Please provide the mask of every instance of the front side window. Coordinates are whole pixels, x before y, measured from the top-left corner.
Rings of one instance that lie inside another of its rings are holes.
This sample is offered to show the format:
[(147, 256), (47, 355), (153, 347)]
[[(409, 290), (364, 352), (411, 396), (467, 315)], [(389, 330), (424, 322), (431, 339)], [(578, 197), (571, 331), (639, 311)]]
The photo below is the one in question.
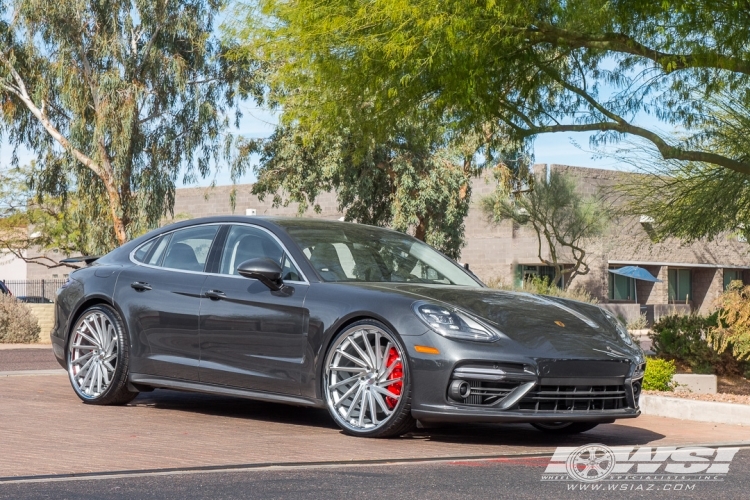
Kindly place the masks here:
[(691, 273), (690, 269), (669, 269), (668, 274), (668, 287), (669, 301), (687, 303), (691, 297)]
[(323, 222), (306, 222), (280, 221), (302, 250), (324, 281), (347, 282), (406, 282), (474, 286), (482, 286), (460, 267), (425, 243), (404, 234), (364, 225)]
[(218, 230), (219, 226), (215, 225), (208, 225), (188, 228), (176, 231), (171, 235), (162, 264), (163, 267), (167, 268), (198, 272), (203, 272), (212, 242)]
[(220, 274), (238, 275), (237, 269), (240, 264), (248, 260), (259, 258), (269, 258), (278, 264), (282, 269), (282, 281), (301, 281), (300, 274), (277, 241), (266, 232), (253, 226), (233, 225), (229, 231), (222, 254), (220, 265)]

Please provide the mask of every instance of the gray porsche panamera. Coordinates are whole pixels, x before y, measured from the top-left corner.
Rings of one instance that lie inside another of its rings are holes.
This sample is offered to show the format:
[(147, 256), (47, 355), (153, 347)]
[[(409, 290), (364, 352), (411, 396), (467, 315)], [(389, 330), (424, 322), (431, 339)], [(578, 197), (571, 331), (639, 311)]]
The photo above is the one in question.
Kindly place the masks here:
[(163, 388), (214, 393), (292, 404), (327, 408), (334, 421), (348, 434), (369, 437), (398, 436), (411, 430), (417, 422), (527, 422), (544, 431), (558, 433), (584, 432), (600, 423), (638, 416), (644, 356), (620, 322), (598, 306), (566, 300), (487, 288), (472, 273), (422, 242), (401, 233), (365, 225), (298, 218), (218, 217), (190, 220), (154, 230), (71, 273), (69, 281), (57, 293), (55, 326), (51, 335), (55, 356), (66, 370), (77, 397), (89, 404), (126, 404), (140, 392)]

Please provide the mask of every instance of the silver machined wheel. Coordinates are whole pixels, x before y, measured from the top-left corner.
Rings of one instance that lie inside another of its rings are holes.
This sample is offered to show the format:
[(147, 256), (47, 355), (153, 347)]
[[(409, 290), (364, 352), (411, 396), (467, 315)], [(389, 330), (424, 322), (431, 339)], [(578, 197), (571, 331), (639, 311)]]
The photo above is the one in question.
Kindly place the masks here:
[(84, 314), (76, 323), (68, 349), (68, 365), (69, 377), (76, 392), (85, 399), (94, 399), (100, 397), (107, 389), (113, 381), (117, 366), (118, 348), (118, 336), (115, 326), (107, 315), (100, 311), (94, 310)]
[(373, 431), (385, 426), (391, 419), (400, 400), (405, 386), (404, 354), (398, 342), (387, 332), (373, 325), (358, 325), (341, 334), (329, 351), (326, 361), (324, 388), (329, 409), (341, 426), (356, 431)]

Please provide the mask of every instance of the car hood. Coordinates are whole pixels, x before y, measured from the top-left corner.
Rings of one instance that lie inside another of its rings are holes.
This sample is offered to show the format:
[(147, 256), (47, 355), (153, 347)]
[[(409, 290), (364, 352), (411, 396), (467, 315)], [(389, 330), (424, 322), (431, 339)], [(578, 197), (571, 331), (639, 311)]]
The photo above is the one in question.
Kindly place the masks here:
[(528, 293), (505, 291), (495, 289), (432, 285), (402, 284), (380, 284), (372, 286), (382, 289), (387, 289), (410, 296), (417, 300), (440, 303), (461, 309), (474, 315), (498, 329), (512, 342), (521, 346), (531, 354), (609, 359), (621, 357), (623, 353), (629, 357), (638, 353), (638, 349), (625, 343), (620, 337), (616, 329), (600, 308), (591, 304)]

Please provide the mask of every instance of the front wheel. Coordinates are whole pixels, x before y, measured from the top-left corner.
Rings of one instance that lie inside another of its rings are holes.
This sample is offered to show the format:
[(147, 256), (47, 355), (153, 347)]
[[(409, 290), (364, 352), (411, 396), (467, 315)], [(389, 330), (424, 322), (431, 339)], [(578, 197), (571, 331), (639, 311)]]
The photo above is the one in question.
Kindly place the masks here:
[(412, 387), (406, 351), (399, 338), (381, 323), (373, 320), (363, 320), (353, 324), (336, 336), (326, 356), (324, 368), (323, 389), (330, 414), (345, 433), (356, 436), (381, 438), (398, 436), (411, 430), (417, 425), (411, 414), (411, 399)]
[(101, 304), (86, 309), (79, 317), (69, 337), (67, 353), (67, 363), (70, 382), (77, 395), (85, 404), (110, 405), (124, 404), (136, 397), (138, 393), (128, 390), (127, 381), (129, 354), (129, 341), (122, 322), (117, 312), (109, 306)]
[(552, 423), (532, 423), (531, 425), (537, 429), (550, 434), (566, 435), (582, 433), (597, 427), (598, 423), (584, 422), (554, 422)]

